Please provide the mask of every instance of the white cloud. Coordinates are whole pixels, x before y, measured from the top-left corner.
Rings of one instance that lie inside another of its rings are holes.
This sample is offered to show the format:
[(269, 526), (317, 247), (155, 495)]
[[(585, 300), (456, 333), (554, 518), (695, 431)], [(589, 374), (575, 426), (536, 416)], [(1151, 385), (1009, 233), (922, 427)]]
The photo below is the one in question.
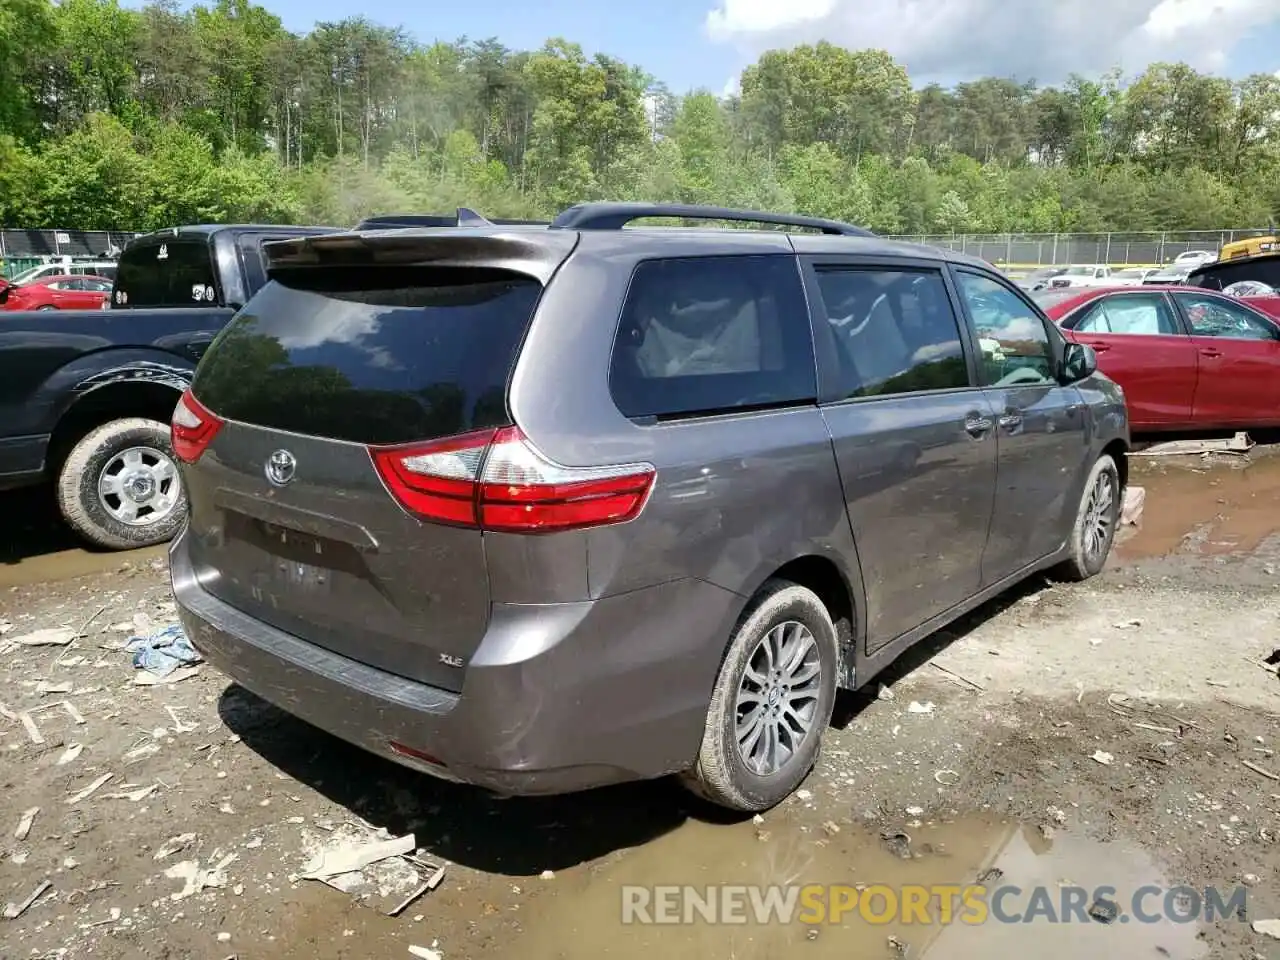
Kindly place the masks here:
[(1157, 60), (1182, 60), (1200, 69), (1219, 70), (1229, 67), (1229, 52), (1252, 31), (1280, 26), (1280, 2), (1273, 0), (1030, 0), (1012, 5), (1005, 0), (786, 0), (716, 0), (718, 6), (707, 14), (705, 28), (711, 39), (735, 44), (751, 57), (769, 49), (825, 40), (852, 48), (883, 48), (905, 64), (914, 79), (955, 80), (995, 74), (1055, 83), (1070, 73), (1096, 74), (1118, 65), (1132, 73)]

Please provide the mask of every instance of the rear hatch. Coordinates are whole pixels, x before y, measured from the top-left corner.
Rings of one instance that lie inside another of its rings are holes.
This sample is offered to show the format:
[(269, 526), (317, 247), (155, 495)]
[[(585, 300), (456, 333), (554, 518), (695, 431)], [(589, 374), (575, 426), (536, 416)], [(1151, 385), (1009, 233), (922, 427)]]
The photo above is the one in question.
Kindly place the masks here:
[[(189, 395), (174, 417), (191, 507), (189, 555), (204, 589), (247, 614), (325, 648), (395, 674), (459, 691), (464, 666), (486, 629), (491, 604), (482, 533), (475, 526), (424, 521), (399, 502), (375, 462), (374, 452), (510, 426), (506, 385), (545, 283), (572, 247), (571, 234), (538, 242), (434, 236), (417, 239), (416, 264), (385, 262), (406, 255), (403, 243), (380, 247), (376, 235), (352, 243), (350, 235), (272, 245), (285, 248), (267, 284), (220, 334), (199, 367)], [(202, 436), (200, 421), (221, 422)]]

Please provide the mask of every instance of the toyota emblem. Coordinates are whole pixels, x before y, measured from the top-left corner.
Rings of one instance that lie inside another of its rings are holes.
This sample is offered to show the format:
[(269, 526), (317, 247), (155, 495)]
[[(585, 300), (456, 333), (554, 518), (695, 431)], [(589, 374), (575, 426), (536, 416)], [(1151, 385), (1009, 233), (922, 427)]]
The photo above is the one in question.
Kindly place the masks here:
[(265, 464), (265, 473), (267, 478), (273, 485), (282, 486), (290, 482), (294, 477), (297, 465), (294, 455), (287, 450), (281, 449), (272, 453)]

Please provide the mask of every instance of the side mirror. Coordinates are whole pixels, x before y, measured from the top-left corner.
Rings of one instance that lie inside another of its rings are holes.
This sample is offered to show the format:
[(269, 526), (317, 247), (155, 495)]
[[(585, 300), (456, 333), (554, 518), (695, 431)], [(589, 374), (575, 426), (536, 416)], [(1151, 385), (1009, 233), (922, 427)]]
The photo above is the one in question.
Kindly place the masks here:
[(1096, 354), (1093, 348), (1087, 345), (1071, 342), (1067, 342), (1063, 356), (1062, 379), (1065, 384), (1074, 383), (1084, 379), (1096, 372), (1098, 368)]

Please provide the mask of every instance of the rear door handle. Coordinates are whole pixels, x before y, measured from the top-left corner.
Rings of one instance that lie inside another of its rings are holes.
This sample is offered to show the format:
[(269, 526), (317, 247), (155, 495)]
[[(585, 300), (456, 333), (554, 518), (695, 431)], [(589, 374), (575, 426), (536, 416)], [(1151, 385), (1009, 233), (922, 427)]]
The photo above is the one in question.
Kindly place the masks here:
[(993, 420), (989, 417), (975, 413), (971, 413), (965, 417), (964, 424), (965, 431), (975, 438), (980, 439), (990, 431), (993, 425)]
[(1091, 347), (1094, 351), (1099, 353), (1108, 351), (1110, 348), (1109, 344), (1100, 342), (1082, 341), (1084, 345)]
[(999, 425), (1006, 430), (1013, 430), (1022, 425), (1023, 421), (1021, 414), (1015, 411), (1009, 411), (999, 417)]
[(1222, 352), (1214, 348), (1205, 348), (1201, 350), (1201, 355), (1210, 358), (1217, 358), (1223, 356)]

